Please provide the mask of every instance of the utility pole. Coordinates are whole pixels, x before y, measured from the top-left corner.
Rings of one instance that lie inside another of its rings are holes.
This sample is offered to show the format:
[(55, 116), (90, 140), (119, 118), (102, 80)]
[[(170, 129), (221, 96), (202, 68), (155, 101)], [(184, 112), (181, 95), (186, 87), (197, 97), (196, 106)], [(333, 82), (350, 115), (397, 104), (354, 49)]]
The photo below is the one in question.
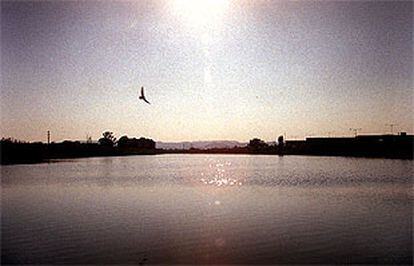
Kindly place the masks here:
[(88, 144), (92, 143), (92, 138), (91, 135), (90, 137), (88, 133), (86, 136), (86, 143)]
[(356, 137), (359, 130), (362, 130), (362, 128), (350, 128), (349, 130), (353, 131), (355, 135), (355, 137)]
[(49, 146), (50, 142), (50, 131), (47, 131), (47, 143)]
[(396, 124), (386, 124), (386, 126), (390, 126), (391, 135), (393, 135), (393, 130), (394, 126), (398, 125)]

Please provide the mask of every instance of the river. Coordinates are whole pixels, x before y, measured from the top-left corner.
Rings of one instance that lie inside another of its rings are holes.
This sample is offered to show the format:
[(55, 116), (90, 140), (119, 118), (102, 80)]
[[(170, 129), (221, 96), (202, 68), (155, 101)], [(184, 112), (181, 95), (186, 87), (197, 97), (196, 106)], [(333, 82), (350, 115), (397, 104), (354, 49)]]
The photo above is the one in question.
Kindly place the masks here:
[(179, 264), (293, 264), (314, 263), (321, 264), (344, 263), (412, 264), (413, 190), (413, 161), (403, 160), (304, 156), (213, 155), (165, 155), (89, 158), (60, 160), (42, 164), (1, 166), (2, 202), (1, 207), (2, 263), (46, 264), (112, 264), (156, 264), (160, 263)]

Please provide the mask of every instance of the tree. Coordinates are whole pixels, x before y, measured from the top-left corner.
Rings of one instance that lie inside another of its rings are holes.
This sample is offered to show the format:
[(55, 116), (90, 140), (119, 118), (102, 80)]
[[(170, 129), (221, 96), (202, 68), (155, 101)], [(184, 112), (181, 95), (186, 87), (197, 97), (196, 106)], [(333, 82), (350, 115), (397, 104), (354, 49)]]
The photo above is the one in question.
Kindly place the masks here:
[(126, 147), (128, 146), (129, 138), (127, 136), (124, 136), (120, 137), (117, 143), (118, 143), (118, 147), (121, 148)]
[(247, 146), (248, 150), (252, 152), (260, 152), (266, 150), (268, 148), (268, 144), (263, 141), (263, 140), (257, 138), (253, 138), (255, 139), (250, 140), (249, 144)]
[(113, 132), (107, 131), (106, 131), (103, 133), (103, 137), (98, 140), (99, 144), (105, 146), (113, 147), (116, 142), (116, 138), (114, 137)]
[(151, 139), (147, 139), (142, 137), (138, 139), (134, 138), (129, 138), (126, 136), (122, 136), (118, 141), (118, 147), (121, 148), (125, 148), (132, 149), (130, 148), (137, 149), (155, 149), (155, 144), (157, 143)]

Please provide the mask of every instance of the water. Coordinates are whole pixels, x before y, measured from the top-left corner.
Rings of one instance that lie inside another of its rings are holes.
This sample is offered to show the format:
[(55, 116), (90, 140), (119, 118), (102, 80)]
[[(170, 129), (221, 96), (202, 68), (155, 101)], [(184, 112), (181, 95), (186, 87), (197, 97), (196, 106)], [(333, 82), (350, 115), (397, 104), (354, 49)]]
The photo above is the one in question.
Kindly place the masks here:
[(2, 202), (1, 211), (2, 263), (58, 264), (63, 263), (126, 264), (174, 263), (232, 264), (347, 263), (399, 263), (412, 264), (413, 162), (408, 160), (395, 160), (331, 157), (220, 155), (159, 155), (149, 156), (114, 157), (61, 160), (52, 163), (29, 165), (1, 166)]

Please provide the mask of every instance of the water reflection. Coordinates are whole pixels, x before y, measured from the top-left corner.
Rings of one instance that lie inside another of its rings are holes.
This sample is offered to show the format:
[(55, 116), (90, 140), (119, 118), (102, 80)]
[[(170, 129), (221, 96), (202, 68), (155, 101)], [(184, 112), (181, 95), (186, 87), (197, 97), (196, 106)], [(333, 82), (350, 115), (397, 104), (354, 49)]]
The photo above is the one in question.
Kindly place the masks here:
[(226, 167), (230, 168), (232, 164), (231, 161), (225, 161), (209, 159), (207, 172), (201, 172), (201, 176), (200, 181), (205, 185), (210, 185), (219, 187), (224, 186), (241, 186), (242, 182), (237, 178), (235, 178), (233, 173), (229, 175), (226, 171)]
[(216, 264), (335, 263), (412, 263), (412, 161), (284, 156), (282, 161), (276, 156), (166, 155), (111, 158), (90, 158), (50, 164), (5, 166), (1, 168), (2, 180), (2, 260), (7, 263), (54, 264), (71, 263), (117, 264), (158, 263), (188, 264), (193, 263)]

